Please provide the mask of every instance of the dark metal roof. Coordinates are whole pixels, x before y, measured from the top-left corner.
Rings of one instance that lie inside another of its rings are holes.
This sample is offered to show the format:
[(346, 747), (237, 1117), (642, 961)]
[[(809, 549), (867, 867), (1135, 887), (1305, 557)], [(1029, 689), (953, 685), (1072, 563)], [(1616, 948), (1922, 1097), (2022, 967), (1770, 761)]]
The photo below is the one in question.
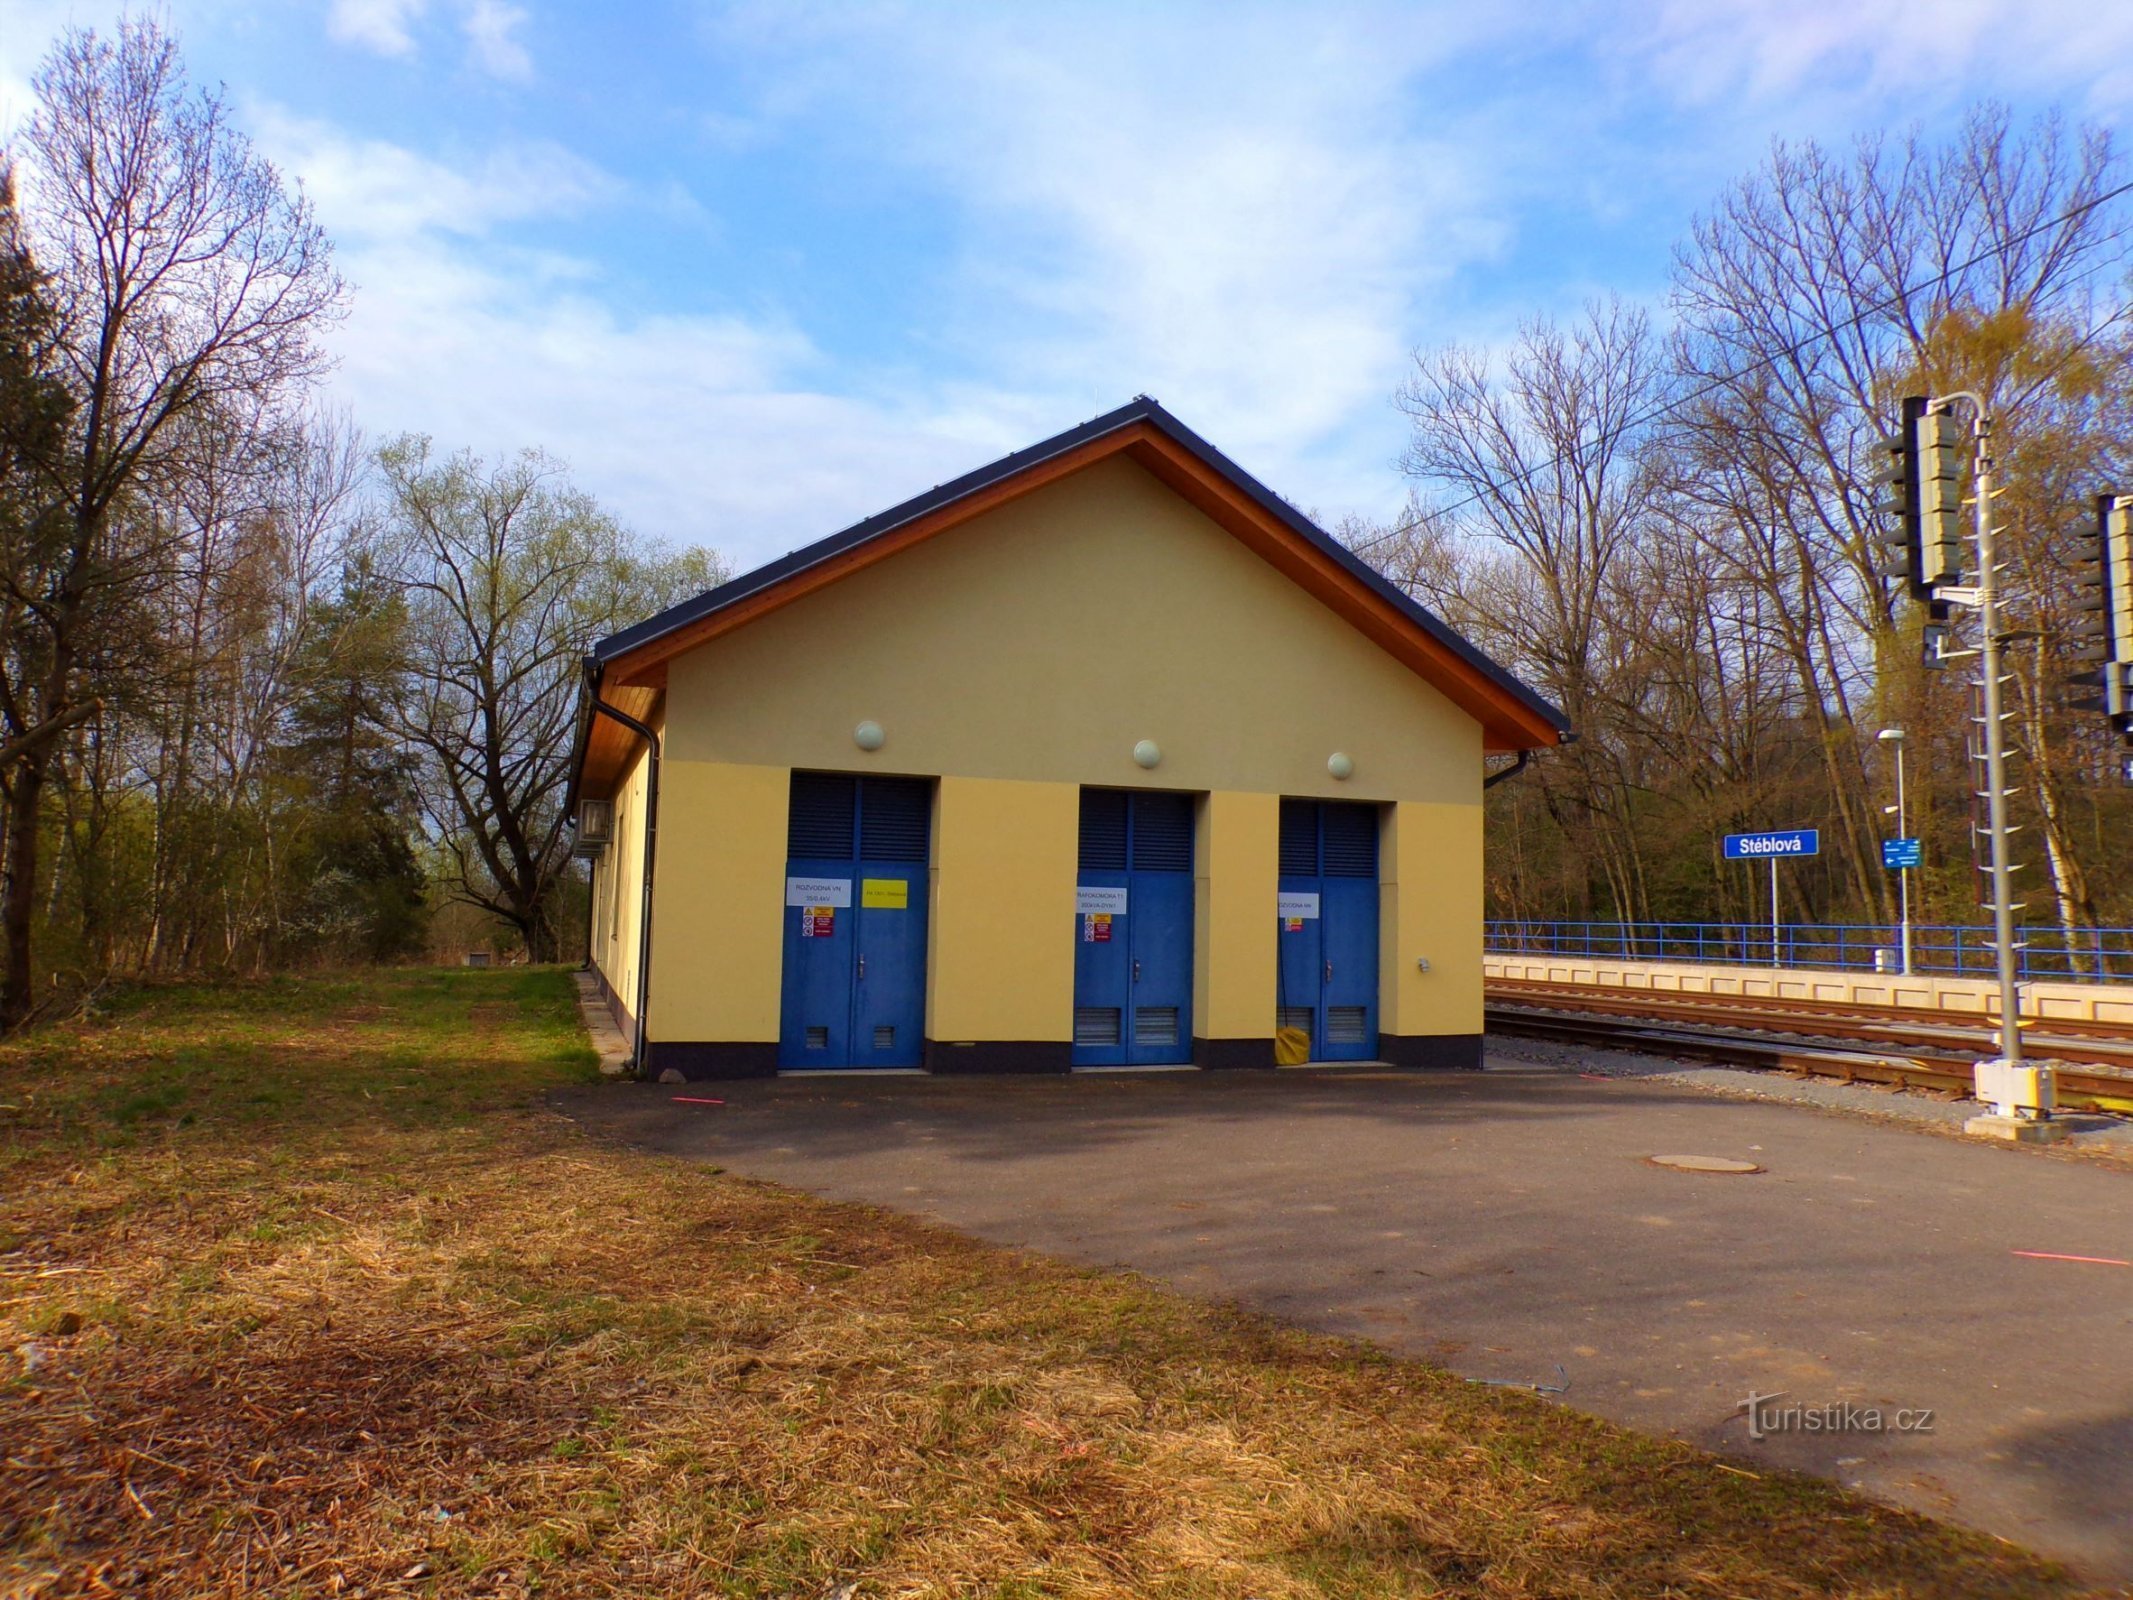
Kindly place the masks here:
[(1571, 726), (1563, 713), (1150, 398), (1140, 395), (1128, 404), (943, 484), (676, 605), (596, 643), (591, 658), (600, 665), (780, 583), (798, 573), (1062, 453), (1135, 423), (1150, 424), (1196, 457), (1488, 679), (1567, 734)]

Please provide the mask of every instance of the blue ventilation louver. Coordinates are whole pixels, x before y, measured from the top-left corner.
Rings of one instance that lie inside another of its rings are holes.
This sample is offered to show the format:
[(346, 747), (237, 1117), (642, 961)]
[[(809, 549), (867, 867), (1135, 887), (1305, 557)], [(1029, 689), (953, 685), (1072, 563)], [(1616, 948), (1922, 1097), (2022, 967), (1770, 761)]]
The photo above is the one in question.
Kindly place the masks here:
[(1279, 870), (1284, 876), (1316, 876), (1319, 872), (1318, 841), (1318, 805), (1314, 801), (1285, 799), (1280, 804), (1279, 831)]
[(808, 773), (793, 774), (788, 829), (788, 858), (815, 860), (849, 860), (854, 858), (857, 779), (848, 775)]
[(1132, 796), (1132, 866), (1135, 871), (1191, 872), (1193, 863), (1193, 807), (1190, 795), (1167, 793), (1145, 793)]
[(1082, 870), (1123, 871), (1128, 866), (1127, 827), (1128, 796), (1125, 791), (1083, 788), (1080, 802), (1079, 865)]
[(931, 807), (931, 784), (920, 779), (865, 778), (860, 781), (860, 856), (867, 861), (911, 863), (924, 863), (928, 859)]
[(1323, 842), (1323, 874), (1330, 877), (1373, 878), (1377, 877), (1377, 850), (1378, 818), (1375, 806), (1348, 803), (1324, 803), (1321, 807)]

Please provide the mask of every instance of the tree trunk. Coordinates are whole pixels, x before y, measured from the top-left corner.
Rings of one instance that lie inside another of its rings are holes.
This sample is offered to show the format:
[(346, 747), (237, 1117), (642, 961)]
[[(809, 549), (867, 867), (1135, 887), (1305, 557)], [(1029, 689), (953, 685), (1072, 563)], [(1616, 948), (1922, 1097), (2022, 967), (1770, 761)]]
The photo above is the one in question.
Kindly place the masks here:
[(31, 931), (36, 906), (39, 810), (46, 775), (42, 750), (16, 763), (5, 793), (7, 820), (4, 861), (0, 861), (0, 932), (6, 943), (4, 968), (0, 968), (0, 1029), (13, 1030), (29, 1018), (35, 1003)]

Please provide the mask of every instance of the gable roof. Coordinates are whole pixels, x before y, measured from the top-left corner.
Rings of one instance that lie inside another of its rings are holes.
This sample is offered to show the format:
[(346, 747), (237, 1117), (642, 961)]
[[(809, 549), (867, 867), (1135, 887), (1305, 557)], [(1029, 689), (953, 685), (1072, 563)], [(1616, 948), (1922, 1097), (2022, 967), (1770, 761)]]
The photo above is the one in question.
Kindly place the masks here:
[[(1561, 712), (1151, 399), (1141, 395), (1128, 404), (946, 483), (694, 597), (598, 642), (587, 661), (593, 694), (640, 715), (664, 681), (671, 658), (878, 561), (1116, 453), (1130, 457), (1480, 721), (1489, 753), (1507, 753), (1561, 744), (1571, 727)], [(581, 726), (577, 778), (609, 777), (628, 750), (628, 737), (604, 717), (596, 727)]]

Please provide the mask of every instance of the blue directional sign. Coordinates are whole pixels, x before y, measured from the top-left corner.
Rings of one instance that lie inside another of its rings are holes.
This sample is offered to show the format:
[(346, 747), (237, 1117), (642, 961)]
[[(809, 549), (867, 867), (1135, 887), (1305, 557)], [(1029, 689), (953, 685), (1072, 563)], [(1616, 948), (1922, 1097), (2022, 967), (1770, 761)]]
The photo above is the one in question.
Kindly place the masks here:
[(1901, 870), (1919, 867), (1922, 863), (1922, 848), (1920, 838), (1904, 838), (1886, 839), (1882, 841), (1882, 855), (1884, 867), (1890, 870)]
[(1724, 857), (1732, 860), (1816, 856), (1819, 852), (1819, 830), (1811, 828), (1726, 835), (1724, 839)]

